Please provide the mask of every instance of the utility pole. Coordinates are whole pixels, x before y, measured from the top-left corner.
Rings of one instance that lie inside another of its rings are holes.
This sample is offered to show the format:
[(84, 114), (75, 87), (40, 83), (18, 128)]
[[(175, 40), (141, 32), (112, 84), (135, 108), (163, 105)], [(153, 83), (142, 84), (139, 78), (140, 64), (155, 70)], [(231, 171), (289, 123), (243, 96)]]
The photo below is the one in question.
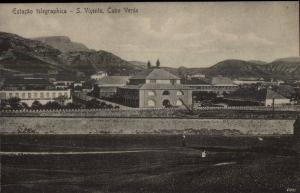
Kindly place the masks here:
[(275, 106), (275, 98), (272, 98), (272, 118), (274, 118)]

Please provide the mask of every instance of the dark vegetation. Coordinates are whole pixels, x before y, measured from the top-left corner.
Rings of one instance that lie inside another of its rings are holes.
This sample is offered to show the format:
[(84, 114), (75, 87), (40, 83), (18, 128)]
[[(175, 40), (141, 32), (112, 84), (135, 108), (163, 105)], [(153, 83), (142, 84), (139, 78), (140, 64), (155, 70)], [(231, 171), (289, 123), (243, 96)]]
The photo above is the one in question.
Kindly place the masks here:
[(21, 99), (14, 97), (7, 100), (1, 100), (0, 109), (12, 110), (30, 109), (34, 110), (49, 109), (78, 109), (82, 108), (89, 109), (104, 109), (119, 108), (118, 106), (114, 107), (110, 104), (106, 104), (105, 102), (100, 102), (95, 99), (93, 99), (89, 101), (84, 105), (70, 102), (70, 103), (65, 104), (65, 100), (63, 97), (59, 97), (53, 101), (50, 101), (43, 105), (38, 101), (34, 101), (30, 107), (25, 103), (21, 103)]

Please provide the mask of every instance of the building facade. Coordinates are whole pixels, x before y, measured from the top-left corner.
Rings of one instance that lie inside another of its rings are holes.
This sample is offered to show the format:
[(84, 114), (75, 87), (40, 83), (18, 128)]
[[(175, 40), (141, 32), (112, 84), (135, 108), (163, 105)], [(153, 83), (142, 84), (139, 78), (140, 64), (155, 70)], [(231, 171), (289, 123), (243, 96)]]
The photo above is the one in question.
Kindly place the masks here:
[(181, 84), (180, 78), (162, 69), (158, 68), (149, 69), (137, 75), (130, 78), (129, 82), (126, 86), (118, 87), (117, 94), (119, 98), (121, 103), (127, 106), (142, 108), (158, 108), (175, 107), (179, 107), (183, 108), (186, 106), (192, 106), (192, 89)]
[(117, 94), (117, 88), (125, 86), (129, 81), (130, 76), (107, 76), (99, 80), (94, 83), (94, 92), (96, 97), (100, 98), (107, 97), (111, 97)]
[(20, 98), (22, 103), (26, 103), (30, 107), (34, 101), (38, 101), (42, 104), (46, 104), (47, 102), (54, 101), (59, 99), (60, 103), (63, 101), (65, 103), (72, 102), (71, 91), (70, 89), (60, 88), (56, 88), (54, 84), (52, 84), (47, 80), (42, 78), (24, 77), (23, 78), (17, 77), (19, 78), (10, 78), (5, 80), (4, 84), (1, 88), (0, 93), (0, 100), (8, 100), (12, 98)]
[(71, 92), (70, 88), (66, 90), (1, 90), (0, 93), (0, 99), (3, 100), (7, 100), (14, 97), (22, 99), (21, 100), (21, 102), (25, 103), (29, 106), (31, 106), (34, 101), (38, 101), (43, 105), (51, 101), (54, 101), (58, 99), (63, 96), (65, 104), (71, 102), (72, 102)]
[(255, 103), (260, 105), (267, 106), (284, 105), (291, 104), (290, 99), (287, 98), (281, 95), (275, 91), (268, 88), (259, 89), (253, 88), (241, 88), (227, 96), (225, 99), (229, 101), (237, 101), (249, 103)]
[(91, 79), (94, 80), (100, 80), (108, 75), (107, 74), (107, 73), (103, 71), (98, 71), (97, 73), (90, 76)]
[(287, 98), (274, 91), (270, 89), (267, 89), (265, 97), (265, 100), (263, 101), (265, 106), (273, 106), (273, 104), (276, 105), (285, 105), (290, 104), (290, 99)]
[(238, 85), (234, 84), (234, 82), (230, 79), (226, 77), (223, 77), (220, 76), (216, 77), (212, 77), (212, 79), (211, 80), (206, 82), (197, 80), (195, 81), (189, 81), (185, 82), (185, 85), (191, 88), (196, 92), (198, 91), (201, 92), (211, 92), (215, 93), (219, 96), (223, 96), (224, 93), (230, 93), (238, 89), (239, 87)]

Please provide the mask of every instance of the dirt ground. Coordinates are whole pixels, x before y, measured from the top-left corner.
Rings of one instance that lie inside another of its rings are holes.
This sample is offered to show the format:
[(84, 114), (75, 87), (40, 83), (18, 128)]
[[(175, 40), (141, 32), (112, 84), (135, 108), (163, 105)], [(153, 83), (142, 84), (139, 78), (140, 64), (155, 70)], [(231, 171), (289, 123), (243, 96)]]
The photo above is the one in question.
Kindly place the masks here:
[[(86, 193), (133, 193), (137, 192), (146, 193), (163, 193), (222, 192), (251, 192), (255, 193), (276, 192), (296, 192), (300, 190), (300, 182), (299, 155), (286, 148), (289, 144), (290, 137), (280, 138), (265, 137), (263, 142), (257, 142), (257, 137), (219, 137), (187, 136), (187, 147), (181, 147), (180, 136), (77, 136), (73, 137), (67, 136), (54, 137), (50, 136), (1, 136), (1, 152), (7, 152), (1, 155), (1, 192), (6, 193)], [(204, 149), (208, 155), (202, 159), (201, 154)], [(28, 154), (13, 154), (20, 151)]]

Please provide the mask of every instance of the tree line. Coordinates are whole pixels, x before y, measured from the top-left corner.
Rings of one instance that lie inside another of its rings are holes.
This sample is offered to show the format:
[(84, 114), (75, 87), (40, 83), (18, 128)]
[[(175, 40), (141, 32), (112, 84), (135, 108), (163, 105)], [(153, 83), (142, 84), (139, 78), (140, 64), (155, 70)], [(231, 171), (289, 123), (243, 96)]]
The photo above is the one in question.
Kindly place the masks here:
[(32, 105), (30, 106), (26, 103), (25, 102), (21, 102), (21, 98), (14, 97), (6, 100), (1, 100), (0, 109), (51, 109), (77, 109), (81, 108), (94, 109), (104, 109), (119, 108), (118, 106), (114, 107), (110, 104), (106, 104), (105, 102), (100, 102), (95, 99), (93, 99), (89, 101), (87, 101), (85, 105), (70, 102), (66, 104), (65, 103), (64, 99), (59, 98), (53, 101), (50, 101), (45, 104), (43, 104), (39, 101), (37, 100), (33, 101)]

